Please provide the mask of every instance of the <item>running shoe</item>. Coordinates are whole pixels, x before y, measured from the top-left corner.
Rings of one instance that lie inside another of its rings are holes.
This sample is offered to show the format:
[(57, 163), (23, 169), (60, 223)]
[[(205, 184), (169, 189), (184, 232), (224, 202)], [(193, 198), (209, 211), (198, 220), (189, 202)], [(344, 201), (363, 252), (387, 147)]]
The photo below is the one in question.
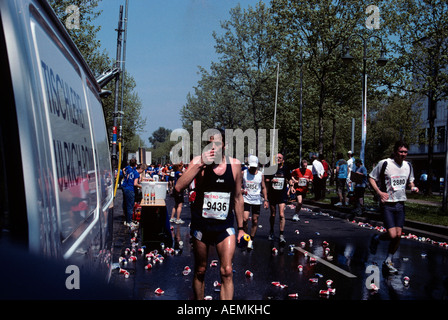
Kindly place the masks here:
[(292, 219), (294, 221), (300, 221), (299, 215), (297, 214), (295, 214)]
[(383, 267), (387, 268), (387, 270), (389, 273), (390, 274), (398, 274), (398, 270), (394, 267), (392, 261), (384, 261), (383, 263)]
[(336, 206), (342, 206), (342, 202), (339, 202), (334, 205)]
[(253, 250), (253, 241), (251, 240), (249, 240), (247, 245), (247, 249), (249, 250)]
[(273, 233), (270, 233), (268, 237), (269, 242), (270, 241), (273, 241), (275, 238)]
[(379, 241), (379, 236), (378, 234), (374, 234), (371, 239), (370, 245), (369, 248), (372, 255), (376, 254), (378, 245), (380, 240)]
[(176, 221), (175, 219), (175, 224), (182, 224), (185, 222), (181, 219), (177, 219)]

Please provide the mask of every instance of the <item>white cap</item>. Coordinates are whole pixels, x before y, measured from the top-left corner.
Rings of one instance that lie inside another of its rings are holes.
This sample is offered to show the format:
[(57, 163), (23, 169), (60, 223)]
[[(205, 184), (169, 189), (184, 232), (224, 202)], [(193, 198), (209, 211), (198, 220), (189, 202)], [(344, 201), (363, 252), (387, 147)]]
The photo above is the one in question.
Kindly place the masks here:
[(249, 167), (258, 167), (258, 158), (256, 156), (252, 155), (250, 157), (249, 155), (248, 164), (249, 162)]
[(346, 153), (351, 154), (352, 154), (352, 151), (350, 150)]

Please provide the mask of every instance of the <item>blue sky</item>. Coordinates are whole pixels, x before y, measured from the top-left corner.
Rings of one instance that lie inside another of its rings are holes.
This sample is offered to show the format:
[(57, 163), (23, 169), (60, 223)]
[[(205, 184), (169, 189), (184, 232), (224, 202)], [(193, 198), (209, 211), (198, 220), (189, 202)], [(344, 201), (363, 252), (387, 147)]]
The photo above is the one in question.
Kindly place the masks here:
[[(221, 33), (220, 21), (229, 20), (229, 11), (240, 3), (242, 8), (254, 7), (260, 0), (129, 0), (128, 27), (126, 57), (126, 69), (134, 78), (137, 85), (136, 90), (142, 102), (142, 117), (147, 119), (144, 131), (139, 134), (146, 143), (149, 136), (160, 126), (171, 129), (182, 128), (179, 111), (185, 103), (188, 92), (192, 92), (199, 79), (198, 65), (208, 69), (212, 61), (217, 61), (217, 56), (214, 48), (215, 42), (212, 36), (213, 31)], [(102, 50), (106, 50), (111, 58), (115, 60), (116, 54), (117, 31), (120, 4), (125, 6), (125, 0), (103, 0), (99, 5), (98, 9), (103, 10), (102, 15), (95, 20), (95, 24), (101, 26), (101, 30), (98, 35), (102, 45)]]

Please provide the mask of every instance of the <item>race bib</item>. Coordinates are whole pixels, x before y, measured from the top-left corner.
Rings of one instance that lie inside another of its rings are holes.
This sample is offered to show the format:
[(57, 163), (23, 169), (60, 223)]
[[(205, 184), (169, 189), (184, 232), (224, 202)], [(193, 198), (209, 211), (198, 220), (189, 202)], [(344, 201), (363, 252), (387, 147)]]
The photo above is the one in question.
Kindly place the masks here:
[(246, 184), (246, 188), (248, 191), (250, 193), (257, 190), (258, 188), (259, 183), (258, 183), (254, 181), (247, 181)]
[(276, 178), (277, 180), (277, 182), (273, 182), (272, 184), (272, 188), (275, 190), (283, 190), (285, 179), (286, 178)]
[(217, 192), (213, 191), (211, 192), (204, 192), (204, 197), (202, 215), (204, 218), (208, 218), (220, 220), (225, 220), (228, 214), (230, 206), (230, 202), (231, 192)]
[(299, 178), (298, 186), (302, 187), (307, 186), (307, 179), (305, 178)]
[(393, 190), (396, 191), (400, 190), (404, 190), (406, 186), (407, 177), (405, 176), (392, 176), (391, 179), (391, 185)]

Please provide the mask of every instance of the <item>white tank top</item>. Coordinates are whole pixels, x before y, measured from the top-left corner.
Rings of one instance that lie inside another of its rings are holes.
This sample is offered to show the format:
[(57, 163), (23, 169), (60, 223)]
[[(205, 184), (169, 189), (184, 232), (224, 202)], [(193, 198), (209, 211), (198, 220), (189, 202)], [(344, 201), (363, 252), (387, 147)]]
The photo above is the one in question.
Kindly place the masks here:
[(250, 204), (257, 205), (261, 205), (261, 186), (263, 174), (259, 171), (254, 175), (247, 170), (245, 170), (243, 174), (243, 187), (247, 192), (247, 194), (243, 193), (244, 202)]

